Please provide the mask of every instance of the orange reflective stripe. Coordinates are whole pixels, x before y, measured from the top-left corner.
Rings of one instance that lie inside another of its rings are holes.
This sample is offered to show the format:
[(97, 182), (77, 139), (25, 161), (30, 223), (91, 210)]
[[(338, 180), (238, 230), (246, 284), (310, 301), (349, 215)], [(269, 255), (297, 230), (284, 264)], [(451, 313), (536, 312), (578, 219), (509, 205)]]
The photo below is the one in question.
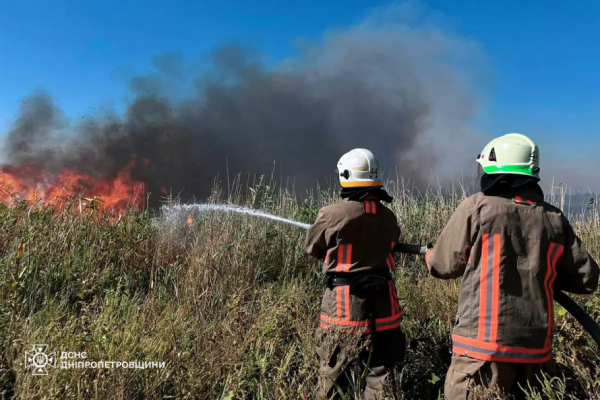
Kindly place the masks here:
[(351, 258), (352, 260), (352, 244), (344, 245), (340, 244), (338, 248), (337, 257), (337, 261), (336, 272), (349, 272), (352, 263)]
[(391, 269), (395, 266), (395, 262), (393, 252), (394, 248), (396, 243), (392, 241), (391, 244), (391, 251), (386, 258), (386, 262), (387, 264), (389, 269)]
[(375, 323), (376, 325), (376, 331), (381, 331), (393, 329), (399, 327), (401, 323), (402, 317), (402, 313), (394, 315), (384, 318), (376, 319)]
[(519, 196), (515, 196), (514, 201), (521, 204), (527, 204), (531, 205), (535, 204), (534, 202), (528, 199), (523, 199), (523, 198)]
[(485, 233), (482, 237), (482, 253), (481, 260), (480, 283), (479, 321), (478, 324), (478, 340), (483, 341), (485, 333), (486, 306), (487, 302), (487, 291), (488, 247), (488, 243), (489, 235)]
[(370, 323), (369, 322), (368, 320), (354, 321), (348, 321), (337, 318), (332, 318), (322, 314), (321, 317), (321, 321), (323, 321), (331, 324), (342, 325), (340, 326), (362, 327), (366, 326)]
[(328, 330), (334, 329), (344, 331), (342, 332), (357, 334), (367, 333), (369, 331), (368, 327), (369, 321), (348, 321), (329, 317), (325, 315), (321, 314), (320, 321), (320, 325), (323, 329)]
[(500, 289), (500, 260), (502, 240), (501, 239), (501, 234), (494, 234), (491, 240), (489, 234), (482, 235), (482, 250), (480, 280), (480, 294), (479, 315), (478, 340), (488, 342), (494, 343), (497, 338)]
[[(329, 317), (321, 313), (320, 320), (320, 324), (323, 329), (330, 330), (334, 328), (349, 333), (369, 333), (370, 331), (369, 324), (370, 326), (370, 320), (365, 320), (355, 321)], [(376, 331), (381, 331), (393, 329), (400, 326), (402, 318), (402, 313), (387, 317), (375, 319)]]
[(508, 352), (520, 354), (543, 354), (551, 350), (551, 347), (546, 347), (538, 349), (532, 349), (516, 347), (505, 346), (494, 344), (489, 343), (477, 340), (454, 334), (453, 333), (452, 338), (453, 342), (464, 345), (478, 347), (483, 350), (497, 350), (501, 352)]
[(335, 288), (336, 294), (336, 316), (341, 319), (342, 318), (342, 286), (338, 286)]
[(351, 260), (352, 256), (352, 244), (348, 244), (347, 247), (346, 258), (344, 262), (345, 264), (345, 272), (349, 272), (352, 262)]
[(336, 314), (337, 318), (344, 320), (350, 320), (350, 291), (349, 286), (346, 285), (342, 286), (338, 286), (335, 288), (336, 292)]
[(376, 214), (376, 202), (367, 200), (368, 201), (364, 201), (364, 208), (366, 213), (369, 214)]
[(511, 362), (534, 363), (547, 361), (551, 356), (551, 346), (546, 346), (540, 349), (533, 349), (505, 346), (501, 346), (472, 339), (467, 338), (459, 335), (452, 335), (453, 345), (453, 352), (465, 355), (482, 360), (490, 361)]
[(496, 343), (497, 339), (499, 312), (500, 288), (500, 266), (501, 244), (501, 234), (494, 234), (493, 258), (492, 291), (491, 298), (492, 296), (492, 314), (490, 338), (490, 343)]
[(386, 262), (389, 269), (392, 269), (394, 267), (395, 263), (393, 257), (393, 256), (390, 252), (386, 258)]

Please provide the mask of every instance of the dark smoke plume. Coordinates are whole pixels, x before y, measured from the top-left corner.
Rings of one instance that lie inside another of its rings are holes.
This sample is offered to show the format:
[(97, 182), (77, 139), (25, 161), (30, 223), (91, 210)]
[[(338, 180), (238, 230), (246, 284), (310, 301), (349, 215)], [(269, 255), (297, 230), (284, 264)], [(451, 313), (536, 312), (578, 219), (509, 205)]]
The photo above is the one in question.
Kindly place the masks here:
[(207, 195), (217, 175), (224, 176), (228, 164), (229, 173), (269, 173), (277, 161), (277, 175), (294, 177), (297, 190), (333, 176), (336, 161), (345, 152), (355, 147), (370, 148), (388, 169), (422, 186), (429, 180), (431, 169), (446, 175), (463, 170), (456, 160), (469, 161), (481, 145), (467, 146), (471, 134), (469, 123), (476, 111), (471, 85), (479, 55), (477, 45), (446, 34), (427, 22), (398, 23), (398, 15), (407, 11), (401, 8), (380, 9), (376, 15), (351, 28), (328, 33), (318, 42), (304, 42), (297, 58), (285, 61), (274, 67), (266, 67), (258, 53), (240, 46), (223, 46), (210, 53), (208, 65), (191, 80), (181, 55), (166, 55), (155, 59), (155, 73), (131, 79), (130, 87), (134, 96), (124, 116), (114, 114), (86, 118), (82, 124), (68, 126), (62, 113), (44, 92), (36, 93), (26, 100), (12, 130), (5, 136), (4, 161), (11, 165), (26, 163), (56, 172), (63, 168), (71, 168), (105, 179), (111, 179), (135, 156), (134, 179), (145, 182), (150, 193), (159, 194), (162, 187), (183, 190), (183, 196), (201, 198)]

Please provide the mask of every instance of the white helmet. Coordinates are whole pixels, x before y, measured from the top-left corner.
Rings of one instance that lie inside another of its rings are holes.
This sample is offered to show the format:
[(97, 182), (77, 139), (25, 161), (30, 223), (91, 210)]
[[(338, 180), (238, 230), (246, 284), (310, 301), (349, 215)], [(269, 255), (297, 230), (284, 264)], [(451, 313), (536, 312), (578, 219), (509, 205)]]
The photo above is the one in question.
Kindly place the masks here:
[(485, 174), (512, 174), (525, 175), (539, 178), (539, 148), (530, 138), (522, 134), (516, 133), (510, 133), (497, 138), (488, 143), (478, 156), (477, 161), (482, 167)]
[(383, 183), (381, 180), (381, 171), (379, 162), (372, 152), (366, 149), (361, 148), (357, 148), (343, 155), (338, 162), (337, 167), (339, 175), (340, 183), (343, 188), (368, 187), (382, 187)]

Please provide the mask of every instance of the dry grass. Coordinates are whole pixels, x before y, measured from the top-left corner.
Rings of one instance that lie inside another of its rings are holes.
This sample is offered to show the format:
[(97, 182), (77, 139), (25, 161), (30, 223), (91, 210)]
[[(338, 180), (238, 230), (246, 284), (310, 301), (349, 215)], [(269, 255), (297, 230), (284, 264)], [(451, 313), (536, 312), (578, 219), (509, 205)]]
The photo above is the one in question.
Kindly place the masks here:
[[(51, 207), (22, 205), (0, 208), (0, 343), (1, 355), (0, 390), (4, 398), (73, 399), (312, 399), (317, 380), (314, 337), (322, 289), (319, 264), (303, 253), (304, 230), (239, 215), (207, 214), (196, 217), (191, 227), (183, 224), (168, 235), (152, 222), (153, 212), (130, 212), (117, 222), (98, 213), (58, 212)], [(430, 279), (421, 259), (399, 254), (395, 276), (401, 304), (406, 314), (404, 326), (410, 346), (403, 378), (404, 399), (439, 399), (451, 353), (449, 336), (455, 311), (459, 283)], [(557, 399), (600, 399), (599, 349), (564, 311), (558, 308), (556, 354), (562, 378), (548, 383), (546, 391)], [(394, 204), (406, 242), (433, 241), (463, 195), (438, 193), (417, 197), (399, 187)], [(306, 202), (261, 182), (243, 197), (237, 184), (224, 195), (216, 190), (210, 201), (246, 205), (308, 223), (313, 221), (320, 206), (337, 200), (331, 191), (315, 192)], [(167, 362), (164, 369), (54, 369), (46, 376), (33, 376), (25, 367), (25, 353), (35, 343), (48, 343), (51, 351), (87, 352), (88, 360)], [(594, 256), (600, 257), (600, 220), (596, 205), (572, 222)], [(578, 298), (596, 320), (600, 319), (600, 297)]]

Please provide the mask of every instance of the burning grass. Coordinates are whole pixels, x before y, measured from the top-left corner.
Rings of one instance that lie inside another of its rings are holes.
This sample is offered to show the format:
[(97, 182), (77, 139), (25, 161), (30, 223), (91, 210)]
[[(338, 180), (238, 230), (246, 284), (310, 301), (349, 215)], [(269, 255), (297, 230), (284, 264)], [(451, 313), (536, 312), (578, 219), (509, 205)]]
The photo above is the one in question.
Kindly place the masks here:
[[(303, 251), (304, 229), (237, 214), (207, 213), (188, 218), (187, 213), (178, 231), (165, 234), (153, 220), (153, 212), (131, 210), (116, 223), (103, 213), (64, 213), (54, 206), (20, 202), (12, 206), (0, 206), (0, 346), (1, 352), (0, 388), (4, 398), (91, 399), (312, 399), (317, 371), (313, 334), (316, 327), (322, 289), (319, 264)], [(459, 283), (431, 279), (421, 259), (399, 254), (395, 275), (400, 301), (406, 315), (403, 325), (409, 344), (407, 363), (402, 379), (405, 399), (438, 399), (450, 358), (450, 331), (455, 311)], [(549, 382), (547, 392), (554, 399), (600, 399), (600, 356), (597, 347), (561, 307), (557, 307), (555, 352), (561, 378)], [(415, 242), (433, 241), (462, 196), (433, 194), (417, 197), (399, 188), (393, 205), (402, 228), (402, 241)], [(301, 202), (263, 181), (243, 196), (238, 188), (226, 196), (216, 189), (210, 201), (248, 206), (311, 224), (320, 206), (337, 200), (331, 191), (320, 192)], [(47, 343), (51, 352), (86, 352), (89, 360), (166, 362), (165, 369), (59, 369), (49, 368), (49, 376), (34, 376), (25, 367), (25, 353), (34, 343)], [(596, 207), (573, 222), (594, 257), (600, 257), (600, 219)], [(600, 316), (600, 296), (577, 298), (587, 311), (598, 320)], [(389, 399), (399, 398), (388, 389)]]
[(65, 208), (75, 196), (80, 198), (87, 208), (93, 208), (102, 207), (104, 211), (121, 212), (129, 208), (143, 205), (145, 198), (144, 183), (132, 179), (132, 169), (136, 161), (135, 156), (133, 159), (111, 179), (96, 177), (70, 169), (64, 169), (57, 173), (51, 173), (41, 168), (28, 164), (22, 164), (15, 166), (0, 166), (0, 203), (13, 205), (23, 200), (33, 203), (52, 204), (59, 208)]

